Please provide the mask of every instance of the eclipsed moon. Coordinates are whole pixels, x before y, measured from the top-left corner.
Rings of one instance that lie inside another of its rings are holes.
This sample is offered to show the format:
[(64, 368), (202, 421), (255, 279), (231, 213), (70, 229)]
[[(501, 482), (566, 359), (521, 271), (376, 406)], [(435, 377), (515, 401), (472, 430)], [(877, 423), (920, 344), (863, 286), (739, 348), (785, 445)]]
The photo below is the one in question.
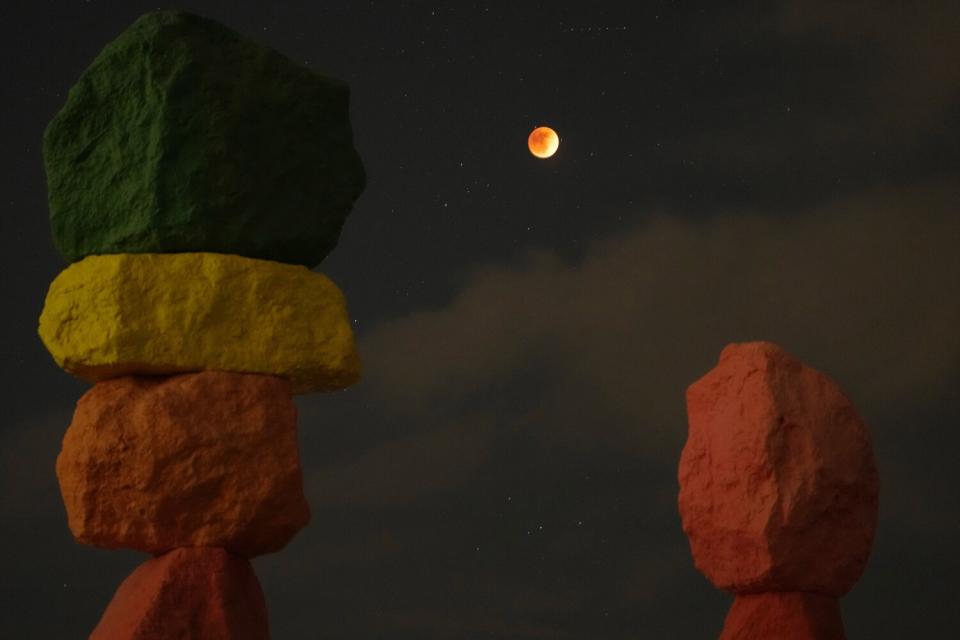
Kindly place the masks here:
[(555, 154), (559, 145), (559, 138), (556, 132), (552, 128), (545, 126), (541, 126), (534, 129), (530, 134), (528, 138), (528, 148), (533, 155), (539, 158), (548, 158)]

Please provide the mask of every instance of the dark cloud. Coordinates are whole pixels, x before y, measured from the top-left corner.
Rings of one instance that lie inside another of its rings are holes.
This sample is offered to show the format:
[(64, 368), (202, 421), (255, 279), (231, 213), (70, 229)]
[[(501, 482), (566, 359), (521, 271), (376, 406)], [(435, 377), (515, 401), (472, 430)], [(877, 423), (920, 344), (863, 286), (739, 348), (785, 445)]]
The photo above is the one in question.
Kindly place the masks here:
[[(19, 518), (36, 516), (40, 510), (58, 502), (59, 494), (52, 464), (42, 464), (37, 461), (49, 460), (49, 452), (59, 450), (63, 432), (70, 419), (69, 412), (54, 411), (47, 414), (12, 425), (0, 433), (0, 500), (8, 517)], [(49, 515), (63, 515), (59, 513)]]
[(452, 424), (435, 425), (431, 430), (393, 439), (354, 458), (319, 468), (307, 477), (306, 484), (313, 489), (313, 505), (319, 509), (341, 506), (366, 508), (403, 507), (426, 495), (445, 494), (472, 480), (475, 474), (491, 458), (491, 418), (485, 421), (465, 415), (462, 421)]
[[(960, 231), (957, 215), (958, 190), (952, 180), (903, 189), (881, 190), (851, 196), (786, 219), (749, 213), (691, 221), (658, 214), (628, 233), (596, 242), (579, 263), (567, 263), (548, 252), (530, 253), (514, 265), (479, 268), (448, 307), (417, 312), (381, 325), (364, 335), (362, 346), (367, 362), (366, 382), (401, 412), (447, 405), (460, 407), (487, 388), (505, 386), (535, 363), (550, 389), (558, 391), (552, 402), (529, 403), (531, 413), (569, 423), (570, 402), (589, 401), (594, 417), (613, 417), (625, 430), (611, 442), (641, 450), (650, 439), (673, 429), (676, 403), (686, 385), (707, 369), (724, 343), (763, 338), (780, 342), (806, 360), (837, 377), (861, 404), (879, 411), (910, 399), (917, 390), (936, 384), (960, 362), (960, 301), (944, 294), (960, 286), (960, 265), (953, 246)], [(578, 428), (577, 447), (605, 441), (608, 434)]]
[(820, 202), (864, 189), (908, 184), (936, 175), (955, 175), (960, 165), (953, 140), (960, 121), (960, 69), (949, 61), (960, 58), (960, 40), (953, 36), (960, 27), (960, 4), (943, 0), (928, 0), (920, 3), (832, 2), (817, 0), (782, 0), (759, 8), (753, 3), (715, 13), (706, 12), (682, 33), (691, 39), (682, 44), (700, 51), (687, 75), (699, 75), (698, 83), (684, 86), (674, 122), (680, 126), (658, 130), (654, 139), (662, 153), (649, 169), (670, 192), (658, 201), (669, 202), (671, 211), (719, 211), (731, 205), (760, 206), (766, 212), (804, 211)]
[(950, 121), (956, 122), (958, 101), (960, 97), (960, 66), (949, 62), (960, 58), (960, 42), (956, 37), (960, 24), (960, 5), (949, 0), (927, 0), (917, 3), (869, 2), (865, 0), (841, 3), (824, 0), (789, 0), (782, 2), (777, 18), (782, 34), (792, 38), (819, 38), (834, 45), (849, 57), (873, 58), (857, 67), (862, 78), (850, 78), (851, 82), (863, 82), (866, 92), (861, 98), (867, 104), (873, 121), (847, 130), (868, 129), (875, 135), (882, 133), (901, 143), (923, 133), (944, 134)]

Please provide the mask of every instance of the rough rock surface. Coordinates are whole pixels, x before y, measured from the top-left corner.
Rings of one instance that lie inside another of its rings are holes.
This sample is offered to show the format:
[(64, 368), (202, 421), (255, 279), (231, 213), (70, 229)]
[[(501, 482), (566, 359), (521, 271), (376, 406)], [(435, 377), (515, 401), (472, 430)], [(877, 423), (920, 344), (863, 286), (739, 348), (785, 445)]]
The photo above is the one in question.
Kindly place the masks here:
[(269, 636), (267, 611), (262, 590), (248, 561), (217, 548), (187, 548), (175, 550), (145, 562), (122, 582), (89, 640), (160, 640), (175, 639), (246, 640), (267, 640)]
[(69, 93), (65, 105), (46, 128), (43, 149), (48, 184), (51, 226), (56, 247), (69, 263), (91, 254), (158, 252), (219, 252), (314, 266), (334, 248), (347, 215), (366, 184), (363, 166), (354, 148), (348, 110), (349, 90), (343, 82), (324, 76), (209, 19), (179, 11), (157, 11), (142, 16), (104, 48)]
[(716, 587), (739, 593), (771, 591), (805, 591), (838, 597), (847, 592), (861, 575), (869, 558), (877, 522), (878, 480), (869, 434), (854, 407), (834, 382), (820, 372), (806, 366), (774, 343), (756, 342), (726, 346), (717, 366), (687, 389), (689, 432), (679, 465), (679, 510), (696, 566)]
[(846, 640), (838, 600), (832, 597), (800, 592), (771, 592), (737, 596), (726, 618), (720, 640)]
[(160, 554), (178, 547), (218, 546), (247, 557), (278, 551), (310, 520), (309, 508), (303, 494), (296, 425), (296, 411), (288, 382), (278, 377), (217, 372), (206, 372), (168, 377), (126, 377), (98, 383), (79, 400), (55, 465), (71, 531), (79, 542), (105, 548), (128, 548)]
[(300, 266), (213, 253), (125, 254), (89, 257), (68, 267), (51, 284), (39, 322), (39, 333), (58, 365), (89, 382), (130, 374), (161, 374), (205, 370), (219, 370), (279, 375), (291, 379), (295, 393), (341, 389), (359, 379), (360, 367), (343, 295), (329, 279)]

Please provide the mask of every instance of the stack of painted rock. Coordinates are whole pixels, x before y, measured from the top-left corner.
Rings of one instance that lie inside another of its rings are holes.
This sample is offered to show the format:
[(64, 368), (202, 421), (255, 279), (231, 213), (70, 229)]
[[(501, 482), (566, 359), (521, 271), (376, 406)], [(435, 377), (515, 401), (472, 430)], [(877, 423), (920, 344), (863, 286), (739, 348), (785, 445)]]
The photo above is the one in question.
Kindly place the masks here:
[(366, 179), (352, 142), (346, 85), (313, 72), (209, 20), (179, 11), (145, 14), (105, 48), (79, 80), (44, 136), (53, 240), (70, 265), (52, 282), (40, 320), (40, 335), (59, 366), (94, 385), (79, 401), (56, 465), (70, 528), (78, 541), (106, 548), (132, 548), (156, 555), (124, 581), (91, 637), (110, 640), (184, 638), (268, 638), (264, 598), (247, 558), (282, 549), (309, 520), (300, 467), (293, 394), (342, 389), (359, 379), (360, 367), (342, 294), (329, 279), (310, 270), (335, 246), (342, 225)]
[(718, 366), (687, 389), (689, 437), (681, 456), (679, 471), (679, 508), (696, 567), (717, 587), (737, 594), (720, 636), (722, 640), (841, 640), (845, 637), (837, 599), (849, 591), (865, 569), (875, 534), (878, 511), (878, 478), (869, 433), (851, 403), (834, 382), (771, 343), (731, 344), (722, 351)]

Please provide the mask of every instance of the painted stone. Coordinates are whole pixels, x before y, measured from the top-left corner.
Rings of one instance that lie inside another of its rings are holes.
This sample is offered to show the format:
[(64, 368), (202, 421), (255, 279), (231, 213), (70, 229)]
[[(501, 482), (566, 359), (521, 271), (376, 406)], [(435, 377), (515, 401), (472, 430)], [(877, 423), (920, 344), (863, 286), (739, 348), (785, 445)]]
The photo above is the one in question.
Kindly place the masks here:
[(878, 507), (878, 478), (869, 433), (849, 399), (830, 378), (805, 365), (775, 344), (762, 342), (727, 345), (716, 367), (687, 389), (689, 433), (679, 464), (679, 509), (696, 567), (718, 588), (740, 593), (775, 591), (804, 591), (834, 596), (844, 595), (861, 576), (870, 554), (877, 523)]
[(833, 597), (801, 592), (770, 592), (765, 593), (738, 595), (726, 618), (720, 640), (846, 640), (838, 600)]
[(269, 640), (268, 616), (263, 593), (249, 561), (217, 548), (181, 548), (145, 562), (122, 582), (91, 635), (89, 640), (133, 640), (196, 639)]
[(277, 375), (290, 379), (295, 393), (343, 389), (359, 379), (360, 367), (343, 295), (332, 281), (303, 267), (224, 254), (186, 253), (182, 254), (124, 254), (89, 257), (66, 268), (51, 284), (40, 319), (39, 334), (58, 365), (90, 383), (129, 374), (163, 374), (207, 370), (216, 370)]
[(158, 554), (179, 547), (221, 547), (241, 556), (251, 557), (281, 550), (310, 520), (309, 508), (303, 493), (296, 427), (296, 411), (288, 381), (278, 377), (220, 372), (205, 372), (167, 377), (124, 377), (98, 383), (79, 400), (55, 465), (70, 529), (78, 542), (104, 548), (127, 548)]
[(56, 247), (69, 263), (91, 254), (124, 253), (219, 252), (315, 267), (336, 245), (345, 219), (365, 186), (365, 171), (353, 144), (347, 84), (316, 72), (209, 19), (181, 11), (158, 11), (142, 16), (103, 49), (69, 92), (66, 103), (44, 131), (43, 152), (48, 185), (51, 230)]

